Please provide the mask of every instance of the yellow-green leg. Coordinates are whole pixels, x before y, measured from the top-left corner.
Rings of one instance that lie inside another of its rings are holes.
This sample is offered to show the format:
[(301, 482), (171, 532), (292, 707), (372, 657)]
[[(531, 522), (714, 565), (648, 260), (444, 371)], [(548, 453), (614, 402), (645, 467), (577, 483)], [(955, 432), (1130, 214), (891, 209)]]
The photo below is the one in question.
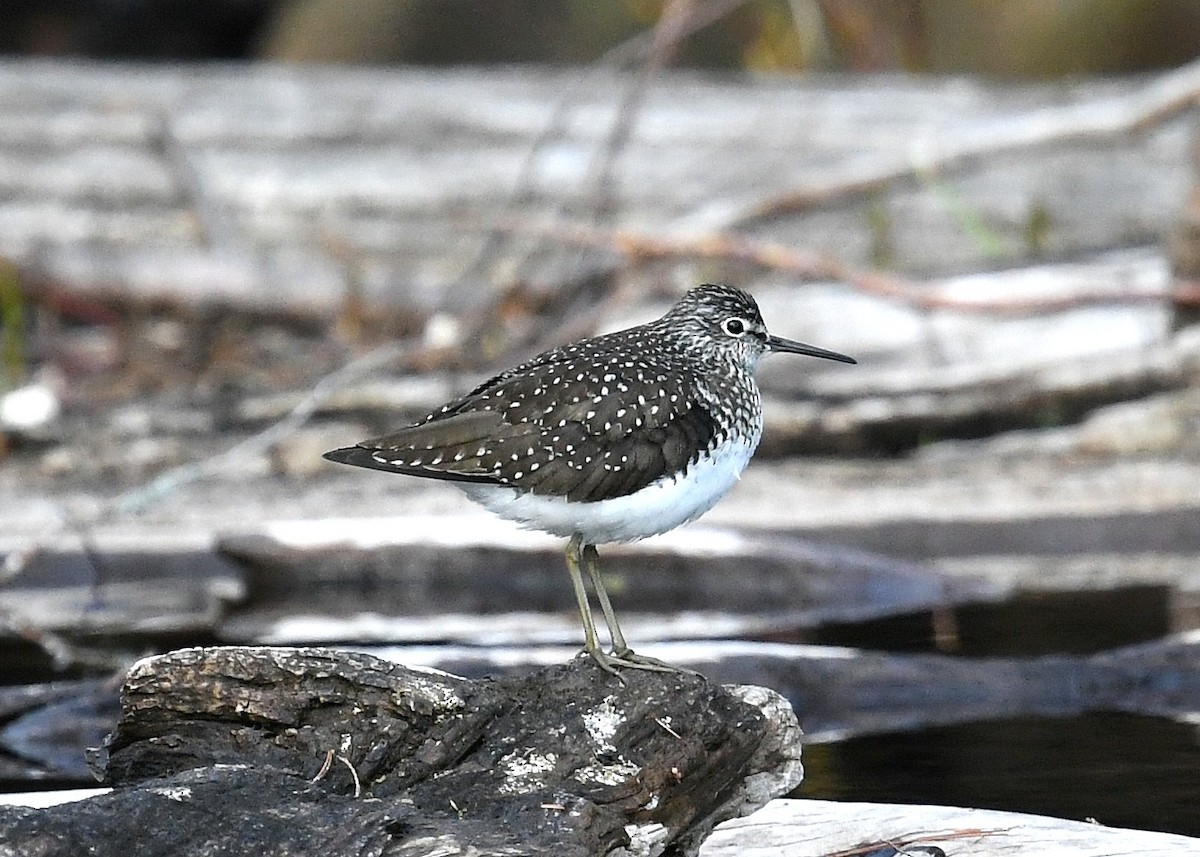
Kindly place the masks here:
[[(636, 654), (628, 645), (621, 630), (598, 569), (598, 553), (594, 545), (584, 544), (580, 536), (576, 535), (569, 541), (567, 549), (567, 562), (585, 630), (585, 650), (602, 669), (616, 676), (619, 668), (638, 669), (650, 671), (696, 674), (692, 671), (666, 664), (660, 660)], [(599, 646), (589, 601), (580, 571), (581, 567), (587, 574), (603, 612), (613, 645), (612, 653), (603, 652)]]
[(582, 546), (581, 559), (583, 567), (587, 572), (593, 588), (599, 602), (609, 630), (614, 654), (620, 657), (631, 652), (621, 630), (599, 571), (598, 558), (598, 551), (594, 545), (587, 544)]
[(569, 540), (566, 550), (566, 560), (585, 633), (585, 651), (602, 669), (615, 675), (617, 670), (608, 661), (608, 657), (600, 648), (588, 597), (580, 571), (583, 547), (581, 536), (575, 535)]

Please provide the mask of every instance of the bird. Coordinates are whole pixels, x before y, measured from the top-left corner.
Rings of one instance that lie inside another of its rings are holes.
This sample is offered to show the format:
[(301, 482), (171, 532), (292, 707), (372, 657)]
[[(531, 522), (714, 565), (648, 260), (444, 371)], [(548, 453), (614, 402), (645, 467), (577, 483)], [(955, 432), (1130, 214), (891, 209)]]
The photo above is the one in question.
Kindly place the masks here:
[[(388, 472), (448, 481), (491, 512), (524, 526), (567, 538), (566, 561), (583, 626), (585, 653), (604, 671), (618, 676), (623, 669), (690, 672), (632, 651), (621, 630), (599, 572), (597, 545), (632, 542), (672, 530), (705, 514), (737, 481), (758, 446), (763, 430), (763, 405), (754, 372), (761, 357), (781, 352), (855, 364), (849, 356), (769, 334), (754, 298), (743, 289), (706, 283), (687, 291), (662, 317), (644, 324), (555, 347), (489, 379), (406, 428), (323, 454), (330, 461)], [(605, 652), (599, 640), (583, 575), (591, 585), (606, 622), (612, 648)]]

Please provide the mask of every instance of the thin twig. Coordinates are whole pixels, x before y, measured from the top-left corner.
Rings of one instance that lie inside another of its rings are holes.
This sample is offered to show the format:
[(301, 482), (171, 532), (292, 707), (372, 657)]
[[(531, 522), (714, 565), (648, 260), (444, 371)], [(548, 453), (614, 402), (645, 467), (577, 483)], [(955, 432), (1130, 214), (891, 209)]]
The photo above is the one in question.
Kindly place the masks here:
[[(747, 0), (710, 0), (692, 5), (687, 15), (669, 17), (670, 27), (663, 27), (668, 20), (667, 13), (657, 26), (636, 35), (607, 51), (568, 84), (557, 101), (547, 122), (532, 142), (515, 178), (506, 207), (512, 209), (529, 198), (534, 186), (539, 160), (546, 149), (563, 136), (567, 118), (574, 107), (584, 86), (596, 73), (617, 68), (630, 68), (654, 63), (656, 56), (665, 51), (662, 43), (667, 33), (678, 42), (727, 15)], [(501, 231), (491, 231), (486, 237), (484, 243), (450, 288), (470, 287), (494, 261), (509, 236)], [(542, 248), (533, 245), (509, 266), (519, 278)], [(607, 144), (588, 173), (593, 176), (605, 174), (605, 161), (611, 157), (613, 148), (611, 133)], [(553, 218), (565, 217), (571, 206), (571, 195), (563, 193), (549, 214)], [(630, 109), (618, 109), (618, 122), (629, 121)], [(628, 100), (630, 90), (639, 86), (637, 79), (621, 98)]]
[(339, 754), (336, 757), (350, 772), (354, 785), (354, 797), (357, 798), (361, 796), (361, 784), (359, 776), (355, 768), (348, 758), (343, 755)]
[(615, 197), (615, 167), (628, 144), (652, 79), (668, 62), (689, 30), (687, 25), (695, 16), (696, 0), (668, 0), (658, 23), (653, 29), (650, 53), (622, 94), (614, 121), (607, 135), (599, 157), (593, 167), (593, 174), (588, 182), (594, 202), (594, 215), (601, 222), (610, 214)]
[(316, 783), (324, 779), (331, 769), (335, 754), (335, 750), (329, 749), (326, 753), (322, 766), (314, 777), (309, 782)]
[(663, 718), (659, 718), (655, 717), (655, 722), (668, 733), (677, 739), (682, 740), (682, 739), (678, 732), (672, 728), (667, 720)]
[(950, 830), (908, 834), (867, 842), (851, 848), (828, 853), (823, 857), (861, 857), (877, 850), (884, 845), (897, 849), (915, 847), (922, 843), (931, 843), (944, 840), (980, 839), (986, 836), (1003, 835), (1011, 832), (1011, 828), (984, 829), (980, 828), (963, 828)]
[(309, 781), (314, 784), (324, 779), (329, 773), (335, 760), (343, 764), (349, 770), (354, 786), (354, 798), (360, 797), (362, 791), (360, 778), (354, 766), (346, 756), (330, 748), (327, 752), (319, 772)]
[[(559, 100), (544, 130), (535, 138), (519, 170), (507, 206), (510, 210), (529, 198), (541, 152), (562, 135), (566, 117), (591, 73), (610, 67), (627, 67), (640, 62), (641, 70), (622, 91), (613, 126), (588, 169), (581, 196), (592, 201), (588, 209), (591, 219), (603, 219), (615, 164), (630, 135), (652, 72), (664, 65), (683, 39), (740, 7), (746, 0), (676, 0), (667, 7), (657, 25), (605, 53), (592, 67), (575, 78)], [(563, 318), (549, 319), (547, 326), (556, 329), (556, 341), (581, 337), (594, 330), (595, 321), (627, 297), (619, 286), (604, 296), (594, 297), (590, 311), (562, 311)], [(449, 288), (469, 287), (486, 270), (512, 235), (511, 230), (491, 229), (472, 261)], [(536, 240), (512, 258), (507, 266), (516, 282), (528, 281), (530, 267), (545, 249), (546, 240)], [(565, 220), (574, 207), (571, 195), (564, 192), (543, 216), (552, 221)], [(496, 312), (484, 313), (478, 326), (464, 325), (465, 341), (475, 340), (495, 320)], [(560, 290), (558, 306), (572, 307), (571, 299)], [(533, 343), (533, 352), (549, 341)]]
[(228, 469), (235, 469), (249, 460), (268, 452), (273, 445), (304, 425), (321, 406), (347, 383), (380, 367), (397, 361), (416, 352), (412, 343), (389, 343), (373, 349), (321, 378), (288, 413), (273, 424), (213, 456), (168, 470), (142, 485), (119, 494), (108, 503), (103, 516), (132, 514), (141, 511), (181, 487)]

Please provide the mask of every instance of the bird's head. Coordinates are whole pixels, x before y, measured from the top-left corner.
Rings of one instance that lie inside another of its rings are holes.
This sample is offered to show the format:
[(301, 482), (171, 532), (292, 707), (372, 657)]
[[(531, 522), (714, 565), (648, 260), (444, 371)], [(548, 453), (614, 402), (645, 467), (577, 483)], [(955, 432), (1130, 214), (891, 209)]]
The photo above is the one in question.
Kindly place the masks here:
[(669, 330), (682, 337), (689, 352), (722, 362), (740, 365), (752, 370), (763, 355), (774, 352), (792, 353), (851, 363), (857, 362), (851, 357), (832, 351), (771, 335), (767, 329), (755, 300), (747, 293), (729, 286), (706, 284), (689, 290), (659, 322), (664, 330)]

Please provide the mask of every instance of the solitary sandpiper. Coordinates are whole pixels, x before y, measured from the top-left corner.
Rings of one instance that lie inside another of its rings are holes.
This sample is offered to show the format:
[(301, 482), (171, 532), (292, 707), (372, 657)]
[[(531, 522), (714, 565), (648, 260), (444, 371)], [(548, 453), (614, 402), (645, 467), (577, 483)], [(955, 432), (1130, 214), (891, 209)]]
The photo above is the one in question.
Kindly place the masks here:
[[(735, 483), (757, 447), (763, 428), (762, 402), (753, 373), (760, 358), (769, 352), (786, 352), (855, 363), (849, 356), (769, 335), (753, 297), (728, 286), (702, 285), (686, 293), (663, 317), (642, 325), (555, 348), (497, 375), (408, 428), (325, 454), (332, 461), (392, 472), (452, 481), (490, 511), (528, 527), (569, 538), (565, 554), (585, 632), (585, 650), (602, 669), (615, 674), (619, 668), (674, 670), (661, 662), (632, 652), (622, 634), (597, 567), (596, 544), (629, 542), (669, 531), (706, 513)], [(581, 568), (590, 581), (608, 627), (613, 649), (606, 653), (599, 644)]]

